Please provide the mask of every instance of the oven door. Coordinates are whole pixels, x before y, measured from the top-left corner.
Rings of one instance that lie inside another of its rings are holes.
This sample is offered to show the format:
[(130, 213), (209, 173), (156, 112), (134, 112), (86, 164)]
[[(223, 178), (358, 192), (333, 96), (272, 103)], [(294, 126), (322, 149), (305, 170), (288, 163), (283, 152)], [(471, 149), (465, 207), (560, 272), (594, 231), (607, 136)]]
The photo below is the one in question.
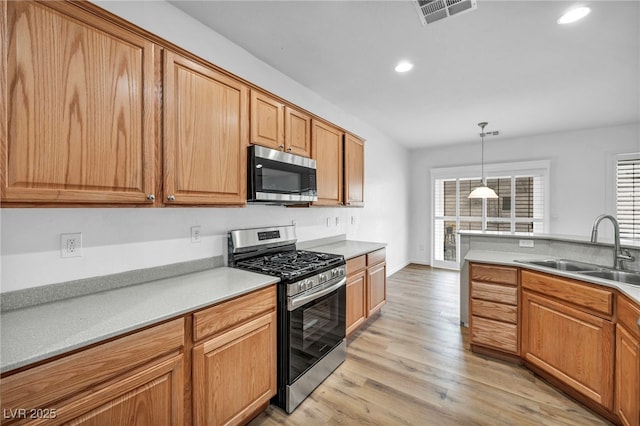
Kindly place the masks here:
[(314, 295), (305, 295), (289, 298), (287, 318), (289, 343), (289, 359), (287, 384), (291, 384), (318, 361), (344, 340), (345, 336), (346, 301), (346, 277), (319, 291)]
[(254, 145), (249, 147), (248, 176), (248, 202), (284, 203), (307, 202), (317, 201), (316, 172), (315, 160)]

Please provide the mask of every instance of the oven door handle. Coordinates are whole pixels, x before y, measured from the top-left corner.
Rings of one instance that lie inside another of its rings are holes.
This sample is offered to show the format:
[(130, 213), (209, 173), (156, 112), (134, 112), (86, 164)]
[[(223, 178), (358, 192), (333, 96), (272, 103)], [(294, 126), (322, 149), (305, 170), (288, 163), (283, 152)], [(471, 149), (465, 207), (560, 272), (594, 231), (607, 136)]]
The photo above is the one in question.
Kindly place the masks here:
[(335, 284), (314, 293), (293, 298), (289, 299), (288, 306), (288, 311), (292, 311), (299, 307), (304, 305), (309, 302), (326, 295), (332, 292), (345, 285), (347, 280), (346, 277)]

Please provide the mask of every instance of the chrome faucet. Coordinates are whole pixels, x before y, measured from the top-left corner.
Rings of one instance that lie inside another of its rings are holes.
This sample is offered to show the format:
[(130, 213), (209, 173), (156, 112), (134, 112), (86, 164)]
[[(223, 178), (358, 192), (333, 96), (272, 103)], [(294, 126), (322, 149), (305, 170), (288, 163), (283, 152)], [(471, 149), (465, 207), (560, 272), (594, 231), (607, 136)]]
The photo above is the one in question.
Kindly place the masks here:
[(618, 221), (612, 215), (602, 214), (597, 217), (594, 222), (591, 234), (591, 242), (596, 244), (598, 233), (598, 226), (603, 219), (608, 219), (612, 222), (614, 229), (614, 268), (619, 270), (623, 269), (622, 262), (625, 261), (634, 261), (635, 259), (629, 252), (627, 249), (620, 247), (620, 231)]

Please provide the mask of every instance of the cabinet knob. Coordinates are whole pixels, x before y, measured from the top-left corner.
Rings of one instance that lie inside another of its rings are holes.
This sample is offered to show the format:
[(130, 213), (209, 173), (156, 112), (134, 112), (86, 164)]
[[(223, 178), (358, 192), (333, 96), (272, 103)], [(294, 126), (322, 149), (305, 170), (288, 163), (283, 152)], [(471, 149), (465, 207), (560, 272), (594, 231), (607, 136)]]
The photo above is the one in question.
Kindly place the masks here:
[(154, 201), (155, 199), (155, 195), (153, 194), (148, 194), (146, 198), (149, 201)]
[(286, 151), (291, 152), (292, 151), (292, 147), (290, 147), (286, 149), (288, 150)]
[(170, 195), (167, 197), (168, 201), (175, 201), (175, 199), (176, 199), (174, 195)]
[(284, 149), (284, 145), (280, 144), (281, 145), (278, 145), (280, 149)]

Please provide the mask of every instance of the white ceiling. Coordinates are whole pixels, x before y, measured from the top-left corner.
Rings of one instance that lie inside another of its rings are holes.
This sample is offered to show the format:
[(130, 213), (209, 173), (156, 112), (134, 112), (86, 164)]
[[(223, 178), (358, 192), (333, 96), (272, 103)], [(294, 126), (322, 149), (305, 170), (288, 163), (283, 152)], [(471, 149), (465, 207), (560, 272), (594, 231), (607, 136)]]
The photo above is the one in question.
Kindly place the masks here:
[[(342, 109), (377, 128), (394, 140), (410, 148), (466, 142), (478, 139), (478, 121), (488, 121), (487, 130), (499, 130), (504, 138), (640, 122), (640, 1), (585, 1), (592, 11), (584, 20), (568, 25), (557, 25), (557, 18), (576, 3), (567, 1), (478, 1), (478, 9), (422, 27), (414, 3), (407, 1), (301, 1), (171, 1), (174, 5)], [(392, 69), (401, 58), (411, 60), (416, 66), (407, 74), (398, 74)]]

